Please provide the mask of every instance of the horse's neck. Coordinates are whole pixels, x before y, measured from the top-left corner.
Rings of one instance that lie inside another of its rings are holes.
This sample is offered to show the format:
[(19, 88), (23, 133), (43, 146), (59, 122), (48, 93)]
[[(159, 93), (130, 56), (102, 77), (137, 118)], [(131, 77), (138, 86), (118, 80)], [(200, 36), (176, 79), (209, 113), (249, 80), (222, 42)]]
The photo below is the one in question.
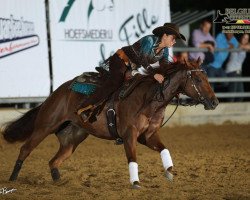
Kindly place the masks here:
[[(134, 91), (134, 94), (136, 94), (136, 98), (140, 98), (144, 105), (141, 109), (141, 111), (152, 110), (158, 110), (161, 108), (165, 108), (167, 105), (176, 95), (181, 84), (182, 80), (181, 81), (182, 77), (181, 71), (177, 71), (179, 72), (174, 73), (174, 75), (169, 75), (170, 80), (166, 80), (166, 82), (170, 81), (168, 86), (163, 90), (163, 94), (164, 98), (162, 100), (155, 96), (156, 95), (156, 90), (157, 84), (154, 80), (150, 80), (143, 82), (136, 87)], [(159, 91), (157, 91), (157, 95), (160, 97)]]
[[(185, 75), (183, 74), (187, 72), (184, 70), (177, 70), (179, 71), (172, 73), (174, 74), (169, 75), (168, 74), (166, 79), (170, 79), (169, 80), (165, 80), (166, 82), (164, 85), (165, 89), (163, 89), (163, 91), (164, 99), (160, 102), (154, 102), (155, 106), (158, 106), (158, 108), (163, 108), (165, 109), (166, 107), (172, 99), (180, 93), (184, 84), (185, 84), (184, 76)], [(169, 81), (169, 85), (167, 85), (167, 82)]]
[(169, 75), (170, 82), (168, 86), (163, 92), (164, 94), (165, 103), (167, 103), (173, 99), (180, 91), (180, 87), (181, 87), (184, 81), (183, 80), (183, 73), (185, 73), (185, 70), (180, 70), (175, 73), (171, 75)]
[(165, 106), (167, 101), (168, 102), (175, 96), (171, 93), (173, 89), (177, 90), (177, 88), (173, 88), (172, 80), (171, 79), (169, 86), (165, 89), (171, 91), (171, 92), (168, 92), (170, 94), (166, 94), (165, 91), (163, 91), (164, 99), (158, 99), (159, 96), (160, 98), (160, 88), (159, 84), (155, 83), (157, 82), (153, 80), (146, 80), (148, 81), (141, 82), (135, 89), (133, 93), (135, 94), (129, 97), (139, 99), (135, 102), (142, 102), (137, 105), (141, 106), (139, 110), (148, 113), (153, 113), (160, 108), (166, 107)]

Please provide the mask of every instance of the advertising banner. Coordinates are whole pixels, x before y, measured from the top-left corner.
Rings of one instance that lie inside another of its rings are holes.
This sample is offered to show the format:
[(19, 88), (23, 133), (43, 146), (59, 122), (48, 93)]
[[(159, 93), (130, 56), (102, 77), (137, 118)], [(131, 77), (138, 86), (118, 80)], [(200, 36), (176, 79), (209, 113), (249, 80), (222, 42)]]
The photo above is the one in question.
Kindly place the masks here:
[(0, 76), (0, 98), (13, 97), (31, 97), (48, 96), (50, 91), (50, 80), (47, 42), (46, 21), (44, 0), (0, 0)]
[(79, 0), (61, 0), (59, 1), (49, 1), (50, 13), (50, 25), (52, 48), (52, 57), (54, 89), (55, 89), (64, 82), (86, 71), (94, 71), (94, 67), (98, 66), (100, 62), (112, 55), (118, 48), (132, 44), (144, 36), (150, 34), (155, 27), (163, 25), (166, 22), (170, 22), (170, 17), (169, 0), (163, 0), (159, 1), (153, 0)]

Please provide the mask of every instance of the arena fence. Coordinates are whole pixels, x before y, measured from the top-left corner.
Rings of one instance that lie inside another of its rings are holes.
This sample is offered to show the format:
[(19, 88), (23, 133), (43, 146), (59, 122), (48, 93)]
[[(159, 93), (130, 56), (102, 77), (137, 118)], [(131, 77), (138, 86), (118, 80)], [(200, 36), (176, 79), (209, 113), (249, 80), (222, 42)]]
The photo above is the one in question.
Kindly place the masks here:
[[(43, 97), (25, 97), (7, 98), (0, 98), (0, 104), (21, 104), (38, 103), (42, 103), (47, 97), (45, 96)], [(223, 82), (250, 82), (250, 77), (243, 77), (241, 78), (209, 78), (209, 82), (211, 83), (218, 82), (216, 83)], [(228, 92), (219, 92), (221, 93), (216, 93), (216, 96), (219, 98), (224, 98), (241, 97), (250, 97), (250, 92), (236, 92), (232, 93)], [(24, 106), (28, 108), (30, 106), (28, 105)], [(183, 95), (182, 98), (185, 98)]]
[[(29, 108), (31, 102), (32, 103), (36, 103), (38, 104), (43, 102), (47, 97), (45, 96), (43, 97), (22, 97), (0, 98), (0, 104), (24, 104), (24, 107)], [(221, 78), (223, 77), (219, 78), (209, 78), (209, 82), (212, 83), (231, 82), (250, 82), (250, 77), (236, 77), (238, 78), (230, 77)], [(223, 98), (242, 97), (250, 97), (250, 92), (239, 92), (235, 93), (225, 92), (219, 92), (221, 93), (216, 93), (217, 98)], [(209, 51), (205, 48), (182, 47), (175, 47), (174, 49), (173, 47), (173, 52), (206, 52)], [(242, 49), (229, 49), (215, 48), (215, 51), (222, 51), (235, 52), (242, 51)]]
[[(217, 78), (209, 78), (209, 82), (212, 83), (232, 82), (250, 82), (250, 77), (219, 77)], [(220, 92), (215, 95), (219, 98), (224, 98), (241, 97), (250, 97), (250, 92), (233, 92), (235, 93), (229, 92)], [(173, 50), (173, 52), (208, 52), (208, 50), (207, 48), (203, 48), (185, 47), (174, 47)], [(243, 50), (239, 48), (234, 48), (230, 49), (226, 48), (215, 48), (215, 52), (223, 51), (232, 52), (238, 52)]]

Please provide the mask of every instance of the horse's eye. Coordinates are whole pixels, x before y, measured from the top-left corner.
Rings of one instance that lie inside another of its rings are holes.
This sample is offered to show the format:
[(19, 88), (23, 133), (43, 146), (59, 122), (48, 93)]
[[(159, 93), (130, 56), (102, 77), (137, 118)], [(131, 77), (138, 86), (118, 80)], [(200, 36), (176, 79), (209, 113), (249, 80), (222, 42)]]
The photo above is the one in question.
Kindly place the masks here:
[(201, 71), (204, 75), (207, 75), (207, 72), (203, 67)]

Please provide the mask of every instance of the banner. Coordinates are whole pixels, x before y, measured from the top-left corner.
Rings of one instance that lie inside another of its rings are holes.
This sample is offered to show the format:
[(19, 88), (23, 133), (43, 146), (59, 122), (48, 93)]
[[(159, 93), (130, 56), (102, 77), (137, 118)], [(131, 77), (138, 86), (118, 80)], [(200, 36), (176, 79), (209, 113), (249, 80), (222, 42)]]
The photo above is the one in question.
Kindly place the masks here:
[(0, 0), (0, 76), (0, 98), (9, 97), (31, 97), (48, 96), (50, 91), (50, 80), (48, 60), (47, 35), (46, 28), (46, 21), (44, 0)]
[(166, 22), (170, 22), (170, 17), (169, 0), (163, 0), (159, 1), (153, 0), (79, 0), (61, 0), (59, 1), (49, 1), (50, 11), (50, 25), (52, 48), (53, 80), (53, 87), (55, 89), (64, 82), (86, 71), (94, 71), (94, 67), (98, 66), (100, 62), (112, 55), (118, 48), (132, 44), (144, 36), (150, 34), (155, 27), (163, 25)]

